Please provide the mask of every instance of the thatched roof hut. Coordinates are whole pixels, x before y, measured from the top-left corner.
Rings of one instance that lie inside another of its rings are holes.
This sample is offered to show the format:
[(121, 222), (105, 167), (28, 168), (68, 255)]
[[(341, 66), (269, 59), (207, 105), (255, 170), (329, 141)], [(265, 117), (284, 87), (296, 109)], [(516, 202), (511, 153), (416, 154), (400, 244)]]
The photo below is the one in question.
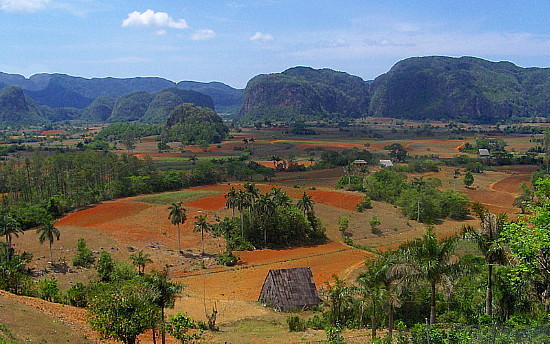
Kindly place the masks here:
[(320, 304), (321, 301), (318, 295), (310, 268), (302, 267), (304, 268), (297, 268), (270, 270), (267, 275), (262, 288), (258, 301), (279, 311), (286, 311), (297, 308), (300, 309), (307, 309)]

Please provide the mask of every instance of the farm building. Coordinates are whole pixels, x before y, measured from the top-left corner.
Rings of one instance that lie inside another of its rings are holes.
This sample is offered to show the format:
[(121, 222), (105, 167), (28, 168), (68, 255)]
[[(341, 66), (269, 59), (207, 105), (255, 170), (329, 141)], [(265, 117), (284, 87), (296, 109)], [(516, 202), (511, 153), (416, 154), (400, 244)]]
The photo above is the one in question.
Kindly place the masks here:
[(381, 167), (393, 167), (393, 164), (391, 160), (380, 160), (379, 163)]
[(479, 149), (478, 151), (478, 155), (481, 157), (490, 157), (490, 153), (488, 149)]
[(295, 268), (270, 270), (265, 279), (258, 301), (279, 311), (287, 311), (295, 308), (302, 309), (306, 309), (319, 304), (321, 301), (318, 295), (311, 270), (308, 268), (304, 267), (302, 268)]
[(354, 160), (352, 163), (353, 165), (358, 166), (364, 166), (368, 165), (367, 161), (363, 160)]

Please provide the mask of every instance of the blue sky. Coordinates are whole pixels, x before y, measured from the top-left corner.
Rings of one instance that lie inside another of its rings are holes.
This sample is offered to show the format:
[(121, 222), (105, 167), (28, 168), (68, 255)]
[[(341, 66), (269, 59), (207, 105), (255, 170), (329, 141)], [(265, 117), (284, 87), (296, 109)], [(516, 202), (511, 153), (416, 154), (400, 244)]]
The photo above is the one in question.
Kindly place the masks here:
[(61, 73), (85, 77), (116, 77), (157, 76), (173, 80), (220, 81), (242, 89), (248, 80), (258, 74), (280, 72), (290, 67), (302, 65), (318, 68), (330, 68), (371, 79), (387, 71), (399, 60), (413, 56), (441, 55), (456, 56), (469, 55), (496, 61), (507, 60), (524, 67), (550, 67), (550, 0), (514, 1), (510, 0), (396, 1), (344, 0), (340, 1), (310, 0), (259, 0), (255, 1), (221, 0), (200, 1), (196, 0), (102, 0), (0, 0), (0, 71), (28, 76), (38, 72)]

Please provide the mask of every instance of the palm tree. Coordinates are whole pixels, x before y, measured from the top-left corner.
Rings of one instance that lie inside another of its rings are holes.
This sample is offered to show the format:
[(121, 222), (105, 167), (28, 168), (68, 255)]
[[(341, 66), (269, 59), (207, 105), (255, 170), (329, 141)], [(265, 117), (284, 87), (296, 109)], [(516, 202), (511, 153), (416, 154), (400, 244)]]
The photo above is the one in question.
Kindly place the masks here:
[[(266, 194), (264, 195), (260, 195), (260, 196), (256, 203), (256, 211), (258, 214), (262, 214), (268, 217), (270, 217), (274, 214), (276, 209), (276, 205), (271, 194)], [(263, 228), (264, 226), (264, 242), (267, 243), (267, 227), (264, 223)]]
[(243, 190), (239, 190), (239, 192), (235, 195), (236, 201), (236, 206), (240, 213), (241, 225), (241, 235), (243, 239), (244, 237), (244, 210), (249, 208), (250, 203), (249, 202), (249, 198)]
[(466, 236), (474, 241), (483, 255), (488, 267), (488, 276), (486, 294), (486, 315), (492, 316), (493, 312), (492, 300), (493, 278), (493, 266), (497, 264), (502, 264), (506, 262), (506, 254), (505, 249), (498, 243), (507, 218), (506, 214), (502, 214), (496, 215), (491, 213), (485, 208), (480, 208), (477, 212), (481, 223), (480, 229), (474, 229), (471, 225), (463, 226), (463, 231)]
[(306, 216), (306, 214), (313, 213), (313, 208), (314, 202), (312, 198), (312, 196), (308, 195), (304, 192), (300, 200), (298, 200), (297, 204), (298, 208), (304, 212), (304, 216)]
[(52, 246), (54, 239), (60, 240), (60, 231), (55, 227), (54, 226), (52, 222), (48, 222), (37, 229), (37, 233), (41, 234), (40, 235), (39, 237), (39, 241), (42, 245), (43, 242), (47, 240), (49, 241), (50, 263), (53, 264), (53, 259)]
[(210, 230), (210, 226), (207, 222), (206, 220), (207, 216), (203, 216), (201, 215), (195, 217), (194, 228), (193, 232), (197, 232), (200, 231), (201, 233), (201, 238), (202, 248), (201, 255), (205, 255), (204, 242), (204, 232), (208, 232)]
[(229, 191), (224, 197), (227, 198), (226, 205), (226, 207), (232, 210), (232, 218), (235, 218), (236, 198), (237, 193), (236, 191), (232, 186)]
[(130, 255), (130, 259), (132, 260), (133, 265), (137, 267), (138, 269), (138, 273), (141, 275), (145, 274), (144, 273), (146, 264), (151, 263), (152, 263), (152, 261), (149, 254), (145, 253), (141, 250), (136, 254), (138, 255)]
[(272, 188), (272, 193), (271, 193), (274, 203), (275, 201), (276, 206), (286, 207), (290, 205), (291, 204), (291, 200), (289, 196), (283, 191), (279, 188)]
[(6, 214), (3, 218), (0, 229), (1, 230), (0, 235), (4, 235), (6, 239), (6, 245), (7, 243), (6, 252), (6, 258), (9, 262), (12, 248), (12, 236), (14, 235), (18, 238), (18, 233), (22, 233), (23, 231), (20, 224), (16, 219), (11, 216)]
[(176, 203), (172, 203), (172, 205), (168, 208), (170, 211), (168, 217), (173, 225), (177, 225), (178, 243), (178, 250), (181, 255), (182, 252), (180, 242), (180, 224), (184, 224), (187, 218), (186, 215), (186, 209), (182, 207), (182, 202), (178, 202)]
[(165, 316), (164, 312), (165, 308), (172, 308), (177, 294), (181, 292), (183, 288), (182, 286), (169, 282), (168, 277), (169, 269), (167, 265), (161, 272), (153, 271), (150, 275), (146, 277), (146, 281), (152, 290), (154, 296), (153, 303), (159, 307), (161, 311), (161, 320), (162, 324), (161, 333), (162, 343), (165, 344)]
[(422, 177), (418, 178), (415, 177), (412, 182), (411, 184), (412, 186), (417, 188), (418, 195), (417, 202), (417, 222), (420, 222), (420, 209), (421, 193), (421, 189), (426, 185), (426, 181)]
[(430, 306), (430, 324), (434, 324), (436, 320), (436, 286), (443, 283), (449, 285), (452, 278), (460, 272), (460, 265), (457, 257), (453, 255), (458, 240), (458, 236), (453, 236), (438, 242), (437, 237), (433, 230), (430, 226), (424, 235), (420, 238), (406, 244), (401, 248), (404, 256), (403, 262), (392, 266), (388, 272), (389, 276), (396, 278), (396, 281), (401, 284), (412, 284), (422, 280), (427, 281), (430, 285), (431, 289)]

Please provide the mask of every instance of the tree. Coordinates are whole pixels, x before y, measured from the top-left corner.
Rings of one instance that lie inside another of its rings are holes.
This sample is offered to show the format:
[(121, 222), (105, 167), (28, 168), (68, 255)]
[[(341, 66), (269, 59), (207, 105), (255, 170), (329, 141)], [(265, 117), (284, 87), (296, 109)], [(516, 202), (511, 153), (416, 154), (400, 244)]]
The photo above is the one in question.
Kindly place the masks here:
[(182, 202), (178, 202), (176, 203), (172, 203), (172, 205), (168, 208), (170, 211), (168, 217), (170, 220), (172, 224), (177, 226), (178, 242), (178, 250), (180, 254), (183, 253), (181, 249), (180, 238), (181, 237), (180, 232), (180, 224), (184, 224), (187, 218), (186, 215), (186, 209), (182, 207)]
[(104, 282), (110, 282), (112, 278), (112, 275), (115, 269), (115, 265), (110, 253), (106, 251), (102, 251), (99, 258), (96, 266), (96, 270), (101, 281)]
[(0, 231), (1, 229), (0, 235), (5, 235), (7, 245), (6, 250), (6, 260), (10, 260), (12, 248), (12, 236), (14, 235), (18, 238), (18, 233), (22, 233), (23, 231), (19, 222), (15, 218), (7, 214), (2, 218), (2, 222), (0, 224)]
[(345, 233), (349, 226), (349, 221), (348, 217), (344, 216), (342, 216), (339, 220), (339, 230), (342, 236), (344, 236)]
[(418, 198), (417, 199), (417, 222), (420, 222), (420, 210), (421, 192), (422, 188), (427, 184), (425, 180), (421, 177), (419, 178), (415, 177), (411, 184), (411, 185), (417, 189)]
[(499, 241), (507, 218), (505, 214), (496, 215), (490, 213), (487, 209), (476, 205), (477, 212), (481, 223), (480, 229), (475, 229), (471, 226), (464, 226), (463, 230), (466, 235), (475, 242), (483, 255), (488, 267), (488, 271), (486, 295), (486, 315), (493, 316), (493, 266), (496, 264), (503, 264), (506, 260), (506, 255), (505, 250)]
[(520, 187), (520, 190), (523, 192), (517, 197), (516, 197), (513, 204), (517, 207), (521, 209), (521, 213), (524, 214), (533, 201), (533, 197), (534, 195), (532, 190), (523, 182)]
[(143, 252), (143, 250), (139, 250), (137, 254), (133, 255), (135, 254), (130, 255), (130, 259), (132, 260), (133, 265), (137, 267), (139, 275), (143, 275), (144, 273), (146, 264), (151, 263), (152, 263), (152, 261), (149, 254)]
[[(276, 207), (277, 207), (272, 194), (266, 194), (264, 195), (260, 195), (256, 203), (256, 210), (259, 216), (263, 215), (269, 218), (276, 213)], [(262, 224), (264, 231), (264, 243), (267, 243), (267, 224)]]
[(369, 224), (371, 228), (371, 232), (373, 233), (377, 233), (378, 231), (378, 227), (381, 223), (377, 216), (375, 215), (373, 215), (369, 221)]
[(39, 240), (40, 244), (44, 243), (47, 239), (49, 243), (50, 263), (53, 264), (53, 256), (52, 247), (54, 240), (59, 240), (60, 238), (60, 231), (55, 227), (54, 226), (52, 222), (48, 222), (37, 229), (37, 233), (40, 233)]
[(474, 183), (474, 179), (473, 174), (469, 171), (468, 170), (465, 174), (463, 181), (465, 186), (465, 187), (469, 188)]
[(299, 209), (303, 211), (305, 217), (308, 213), (313, 213), (313, 208), (314, 204), (313, 197), (304, 192), (301, 198), (298, 200), (297, 205)]
[(439, 243), (433, 228), (429, 227), (424, 235), (420, 238), (406, 244), (402, 248), (403, 257), (403, 262), (392, 266), (389, 271), (390, 276), (394, 277), (400, 283), (411, 285), (419, 281), (425, 281), (429, 283), (431, 289), (430, 300), (430, 324), (434, 324), (436, 320), (436, 288), (438, 284), (450, 284), (451, 278), (457, 275), (460, 271), (459, 259), (453, 255), (458, 239), (456, 235), (440, 241)]
[(197, 332), (191, 332), (188, 330), (193, 330), (198, 328), (197, 324), (189, 317), (184, 313), (179, 313), (174, 316), (170, 316), (169, 320), (166, 326), (167, 331), (175, 338), (179, 340), (183, 344), (190, 343), (194, 340), (197, 340), (201, 338), (201, 329)]
[(150, 276), (146, 276), (146, 282), (153, 294), (152, 301), (156, 306), (160, 308), (161, 314), (161, 321), (162, 325), (161, 332), (162, 343), (165, 344), (165, 308), (173, 308), (176, 296), (183, 290), (183, 286), (172, 283), (168, 280), (169, 269), (167, 265), (161, 272), (153, 271)]
[(196, 232), (200, 231), (201, 233), (201, 242), (202, 246), (201, 255), (205, 255), (204, 242), (204, 233), (210, 231), (211, 227), (209, 223), (206, 220), (207, 216), (200, 215), (195, 217), (194, 227), (193, 231)]
[(99, 332), (103, 338), (109, 338), (119, 340), (125, 343), (132, 344), (136, 343), (137, 336), (153, 326), (157, 319), (157, 310), (156, 306), (153, 302), (155, 295), (153, 290), (143, 283), (135, 280), (132, 280), (110, 284), (105, 284), (90, 300), (88, 306), (89, 315), (88, 319), (93, 329)]
[(385, 150), (389, 150), (389, 154), (390, 158), (399, 161), (405, 161), (408, 153), (401, 144), (397, 143), (394, 143), (394, 144), (387, 146), (384, 147)]
[(232, 187), (231, 187), (227, 194), (223, 195), (225, 196), (223, 197), (227, 199), (226, 204), (226, 206), (227, 208), (232, 210), (232, 218), (236, 217), (235, 216), (235, 209), (237, 205), (237, 201), (236, 197), (237, 193), (235, 189)]
[(236, 206), (239, 211), (240, 215), (241, 223), (241, 237), (244, 238), (244, 211), (249, 208), (251, 203), (250, 204), (249, 198), (247, 195), (247, 193), (242, 190), (238, 190), (240, 191), (235, 195), (236, 201)]
[(79, 238), (76, 245), (77, 252), (73, 258), (72, 261), (73, 266), (80, 267), (89, 268), (94, 263), (95, 259), (90, 249), (86, 247), (86, 242), (84, 238)]

